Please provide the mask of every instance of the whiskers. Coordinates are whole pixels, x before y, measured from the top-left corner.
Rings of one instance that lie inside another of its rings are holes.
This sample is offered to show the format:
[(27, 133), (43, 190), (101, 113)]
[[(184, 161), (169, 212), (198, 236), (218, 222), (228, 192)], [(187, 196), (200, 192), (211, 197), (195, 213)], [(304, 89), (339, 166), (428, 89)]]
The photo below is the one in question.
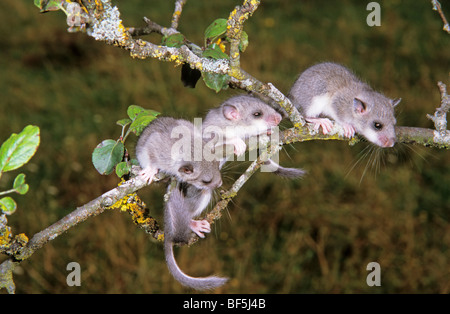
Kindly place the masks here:
[(427, 157), (431, 156), (430, 155), (428, 151), (423, 150), (423, 148), (409, 144), (399, 143), (399, 153), (403, 153), (403, 155), (407, 155), (402, 159), (412, 159), (410, 153), (412, 153), (412, 155), (417, 156), (422, 160), (428, 163)]
[(222, 179), (225, 185), (228, 185), (232, 183), (247, 169), (251, 162), (249, 161), (229, 161), (225, 163), (221, 169)]
[(376, 177), (386, 165), (390, 154), (392, 154), (392, 149), (381, 148), (381, 147), (372, 144), (368, 144), (362, 151), (358, 153), (358, 157), (357, 159), (348, 171), (345, 177), (345, 180), (358, 165), (362, 165), (366, 161), (359, 183), (361, 184), (366, 174), (370, 171), (372, 171), (375, 177)]
[(369, 143), (363, 150), (359, 152), (356, 162), (354, 162), (346, 174), (345, 178), (347, 178), (353, 170), (358, 167), (364, 167), (359, 183), (361, 184), (366, 174), (372, 172), (375, 177), (390, 165), (395, 165), (397, 166), (408, 163), (413, 167), (420, 169), (423, 162), (427, 163), (430, 156), (429, 152), (424, 150), (419, 147), (410, 144), (398, 143), (392, 148), (382, 148), (373, 144)]
[(417, 146), (410, 144), (399, 143), (394, 147), (397, 147), (397, 152), (398, 162), (402, 164), (407, 163), (412, 167), (418, 169), (422, 169), (422, 163), (428, 164), (430, 158), (437, 158), (430, 153), (431, 151), (419, 146)]

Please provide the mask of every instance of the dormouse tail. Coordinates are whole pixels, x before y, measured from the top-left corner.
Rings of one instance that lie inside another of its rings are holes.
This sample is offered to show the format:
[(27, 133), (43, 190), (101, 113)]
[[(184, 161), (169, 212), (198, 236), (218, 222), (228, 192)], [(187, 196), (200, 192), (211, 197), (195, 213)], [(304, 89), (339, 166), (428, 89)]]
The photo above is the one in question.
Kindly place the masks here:
[(186, 275), (178, 266), (175, 259), (173, 251), (173, 244), (169, 241), (165, 241), (165, 254), (166, 262), (170, 272), (176, 280), (186, 287), (192, 288), (198, 290), (207, 290), (216, 288), (221, 286), (225, 284), (228, 280), (228, 278), (218, 277), (214, 276), (204, 277), (197, 278)]
[(281, 166), (270, 159), (264, 163), (267, 166), (273, 167), (273, 173), (282, 177), (290, 178), (291, 179), (295, 179), (303, 177), (303, 176), (308, 172), (303, 169), (299, 168), (286, 168)]

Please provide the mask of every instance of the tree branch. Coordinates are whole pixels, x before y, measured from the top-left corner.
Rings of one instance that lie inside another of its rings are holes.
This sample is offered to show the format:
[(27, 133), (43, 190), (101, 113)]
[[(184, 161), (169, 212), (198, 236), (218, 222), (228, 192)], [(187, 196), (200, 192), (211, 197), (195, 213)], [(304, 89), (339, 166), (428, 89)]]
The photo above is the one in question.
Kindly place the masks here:
[(183, 7), (187, 1), (188, 0), (176, 0), (174, 12), (172, 18), (171, 24), (171, 28), (176, 30), (178, 27), (179, 20), (182, 12)]
[(231, 12), (229, 17), (227, 21), (227, 37), (231, 40), (230, 51), (230, 64), (231, 72), (233, 77), (240, 78), (240, 73), (241, 69), (240, 64), (240, 52), (239, 47), (243, 29), (243, 25), (246, 20), (254, 13), (260, 4), (260, 0), (244, 0), (243, 6), (238, 6)]
[(431, 2), (433, 6), (433, 10), (438, 11), (439, 14), (444, 24), (443, 29), (445, 31), (450, 34), (450, 25), (445, 16), (442, 9), (440, 2), (437, 0), (431, 0)]
[[(122, 183), (122, 184), (116, 188), (105, 193), (101, 196), (78, 208), (60, 220), (33, 236), (30, 241), (23, 243), (23, 247), (17, 248), (10, 254), (10, 258), (3, 262), (0, 266), (0, 288), (5, 287), (9, 293), (13, 293), (15, 287), (12, 278), (12, 272), (17, 265), (24, 260), (26, 260), (47, 243), (65, 232), (69, 229), (90, 218), (98, 215), (102, 213), (107, 209), (112, 208), (119, 208), (118, 203), (120, 204), (121, 200), (147, 185), (139, 176)], [(147, 219), (140, 222), (143, 226), (144, 230), (149, 231), (147, 226), (153, 224)], [(161, 239), (161, 232), (155, 227), (152, 234), (156, 239)], [(154, 182), (160, 180), (165, 176), (159, 174)]]
[(441, 107), (437, 108), (434, 115), (427, 115), (427, 117), (434, 122), (436, 131), (435, 137), (435, 141), (439, 143), (445, 143), (450, 135), (447, 129), (447, 113), (450, 108), (450, 98), (447, 93), (446, 85), (441, 82), (438, 82), (438, 86), (440, 90), (441, 96)]

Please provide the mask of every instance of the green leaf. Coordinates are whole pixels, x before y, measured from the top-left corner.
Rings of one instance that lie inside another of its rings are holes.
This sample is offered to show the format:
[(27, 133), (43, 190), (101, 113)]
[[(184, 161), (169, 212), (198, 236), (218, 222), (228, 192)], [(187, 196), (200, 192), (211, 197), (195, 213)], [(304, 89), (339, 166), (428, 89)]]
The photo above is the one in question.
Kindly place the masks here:
[(4, 214), (9, 215), (13, 214), (16, 210), (17, 209), (17, 205), (15, 201), (10, 197), (2, 197), (4, 198), (0, 199), (0, 208)]
[(127, 110), (127, 113), (130, 119), (134, 121), (140, 114), (144, 112), (149, 115), (151, 115), (155, 117), (161, 113), (158, 112), (153, 110), (147, 109), (143, 109), (145, 108), (135, 105), (130, 105)]
[(127, 110), (127, 113), (130, 119), (133, 120), (135, 119), (137, 115), (139, 115), (142, 111), (146, 110), (145, 109), (139, 106), (135, 105), (130, 105)]
[(248, 38), (248, 34), (244, 31), (242, 31), (241, 36), (240, 42), (239, 45), (239, 50), (242, 52), (244, 52), (246, 49), (249, 43)]
[(218, 45), (214, 43), (208, 47), (203, 51), (202, 56), (205, 57), (216, 59), (227, 59), (229, 58), (227, 54), (222, 51)]
[(119, 120), (115, 123), (118, 125), (124, 127), (130, 124), (133, 121), (130, 119), (127, 118)]
[(217, 93), (223, 89), (227, 89), (228, 87), (228, 83), (230, 79), (230, 76), (226, 74), (219, 74), (215, 73), (203, 72), (202, 75), (204, 81), (207, 86), (212, 89), (216, 91), (216, 93)]
[(38, 126), (27, 125), (20, 134), (13, 134), (0, 146), (0, 173), (17, 169), (27, 163), (35, 153), (40, 143), (40, 131)]
[(14, 181), (13, 188), (16, 192), (22, 195), (26, 194), (28, 192), (29, 186), (29, 185), (25, 183), (25, 174), (21, 173), (16, 177)]
[(179, 48), (184, 45), (185, 45), (185, 36), (179, 33), (176, 33), (168, 36), (164, 36), (162, 39), (162, 44), (168, 47), (172, 47)]
[(129, 128), (129, 131), (135, 133), (136, 135), (140, 135), (140, 134), (150, 122), (157, 118), (155, 116), (144, 111), (136, 117), (132, 123)]
[(139, 166), (140, 165), (137, 159), (133, 158), (134, 159), (130, 159), (130, 163), (133, 167), (133, 164), (135, 166)]
[(109, 139), (105, 140), (96, 147), (92, 155), (92, 161), (96, 169), (100, 174), (104, 175), (108, 175), (112, 173), (116, 165), (121, 162), (123, 157), (125, 148), (122, 142)]
[(123, 162), (118, 163), (115, 169), (117, 176), (120, 178), (127, 174), (131, 171), (131, 165), (129, 164), (130, 163), (125, 161)]
[(60, 9), (64, 1), (62, 0), (34, 0), (34, 4), (39, 8), (41, 12), (55, 11)]
[(207, 42), (209, 41), (209, 42), (218, 37), (226, 33), (227, 29), (227, 19), (221, 18), (217, 19), (210, 24), (205, 31), (204, 35)]

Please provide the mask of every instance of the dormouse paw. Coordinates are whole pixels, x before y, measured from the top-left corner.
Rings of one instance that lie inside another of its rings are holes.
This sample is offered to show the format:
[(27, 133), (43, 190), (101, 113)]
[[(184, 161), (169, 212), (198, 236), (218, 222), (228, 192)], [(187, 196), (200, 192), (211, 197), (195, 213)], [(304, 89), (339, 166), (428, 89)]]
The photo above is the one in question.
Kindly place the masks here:
[(349, 124), (343, 124), (342, 126), (344, 130), (344, 135), (345, 137), (350, 138), (354, 136), (356, 132), (353, 126)]
[(234, 144), (234, 152), (236, 156), (239, 156), (245, 153), (247, 147), (244, 141), (240, 140), (242, 141), (236, 141)]
[(149, 184), (151, 183), (158, 171), (156, 168), (156, 170), (150, 167), (146, 167), (148, 168), (144, 168), (139, 174), (141, 177), (142, 175), (142, 179)]
[(308, 118), (305, 120), (314, 124), (314, 128), (317, 132), (321, 126), (322, 127), (322, 131), (324, 135), (328, 134), (332, 130), (333, 126), (333, 124), (330, 119), (324, 118)]
[(205, 220), (200, 220), (202, 221), (196, 220), (191, 220), (190, 225), (191, 230), (201, 238), (203, 238), (205, 237), (203, 233), (209, 233), (211, 230), (209, 222)]

